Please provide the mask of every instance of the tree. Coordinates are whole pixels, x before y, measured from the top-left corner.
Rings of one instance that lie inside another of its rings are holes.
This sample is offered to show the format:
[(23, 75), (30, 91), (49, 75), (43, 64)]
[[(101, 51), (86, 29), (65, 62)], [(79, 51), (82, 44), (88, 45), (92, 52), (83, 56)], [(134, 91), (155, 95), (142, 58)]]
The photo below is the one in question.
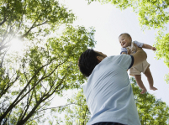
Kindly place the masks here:
[(165, 23), (166, 25), (169, 21), (169, 11), (167, 10), (169, 6), (169, 4), (168, 0), (138, 0), (140, 1), (134, 0), (88, 0), (89, 4), (90, 3), (94, 1), (98, 1), (104, 3), (110, 3), (114, 5), (122, 10), (129, 8), (132, 8), (134, 12), (138, 14), (139, 18), (139, 19), (141, 26), (143, 26), (151, 28), (158, 28), (165, 27)]
[[(44, 114), (46, 109), (50, 103), (49, 103), (54, 95), (57, 94), (61, 96), (63, 91), (69, 89), (78, 88), (79, 86), (84, 80), (83, 76), (80, 75), (77, 64), (80, 53), (87, 49), (88, 46), (94, 46), (94, 42), (92, 38), (93, 31), (87, 32), (84, 27), (79, 27), (75, 30), (72, 26), (68, 26), (63, 34), (60, 38), (49, 38), (46, 42), (44, 46), (42, 46), (42, 42), (37, 43), (26, 52), (25, 56), (21, 60), (19, 67), (15, 72), (17, 79), (14, 81), (10, 80), (12, 79), (11, 74), (7, 75), (7, 81), (6, 83), (2, 76), (1, 89), (1, 100), (0, 98), (1, 106), (1, 112), (0, 119), (1, 123), (5, 124), (5, 122), (13, 124), (23, 124), (28, 123), (32, 124), (33, 120), (39, 117)], [(15, 68), (11, 66), (9, 69), (14, 70)]]
[[(169, 37), (169, 33), (166, 34), (163, 32), (158, 31), (160, 32), (157, 34), (160, 34), (156, 37), (156, 41), (155, 45), (158, 51), (157, 51), (156, 55), (157, 59), (163, 58), (164, 60), (164, 62), (167, 66), (169, 69), (169, 53), (168, 55), (169, 51), (169, 40), (168, 42)], [(165, 75), (165, 80), (168, 84), (169, 83), (169, 73)]]
[[(93, 29), (87, 30), (83, 27), (80, 26), (74, 27), (71, 24), (75, 18), (74, 14), (69, 10), (62, 6), (55, 0), (2, 0), (0, 3), (0, 17), (1, 21), (0, 40), (0, 53), (1, 57), (0, 78), (0, 124), (18, 124), (16, 125), (25, 124), (37, 124), (48, 119), (42, 119), (44, 116), (47, 109), (51, 109), (50, 103), (56, 94), (62, 96), (63, 90), (78, 88), (84, 80), (83, 76), (79, 72), (77, 64), (80, 54), (89, 47), (94, 47), (95, 43), (93, 36), (95, 31)], [(29, 45), (25, 51), (23, 58), (14, 54), (6, 55), (9, 43), (16, 37), (20, 37), (23, 42), (29, 41)]]
[[(136, 104), (140, 120), (141, 124), (142, 125), (165, 125), (169, 124), (167, 123), (169, 119), (169, 108), (166, 104), (166, 103), (160, 100), (155, 98), (156, 97), (152, 95), (147, 92), (146, 94), (140, 94), (140, 90), (141, 91), (137, 85), (135, 80), (133, 79), (135, 78), (130, 78), (131, 84), (133, 89), (134, 97)], [(78, 125), (82, 125), (87, 122), (90, 118), (90, 113), (88, 109), (85, 108), (87, 108), (86, 101), (85, 97), (83, 95), (83, 91), (79, 89), (78, 93), (73, 96), (72, 99), (70, 99), (69, 103), (74, 105), (70, 105), (64, 109), (65, 111), (65, 119), (61, 121), (66, 121), (63, 123), (67, 125), (74, 124), (76, 120), (76, 123)]]
[[(140, 25), (143, 29), (147, 28), (148, 29), (155, 29), (158, 31), (157, 34), (155, 44), (154, 44), (157, 49), (156, 55), (157, 57), (157, 59), (163, 58), (164, 60), (164, 62), (167, 66), (169, 69), (169, 55), (168, 57), (169, 47), (168, 49), (169, 44), (168, 40), (169, 38), (169, 34), (167, 30), (166, 32), (167, 26), (167, 25), (169, 22), (169, 10), (168, 12), (169, 6), (169, 1), (167, 0), (127, 0), (88, 0), (89, 4), (90, 3), (94, 1), (98, 1), (104, 3), (110, 3), (114, 5), (122, 10), (129, 8), (132, 8), (134, 12), (138, 15), (138, 20), (139, 18)], [(169, 74), (167, 74), (166, 76), (166, 80), (167, 84), (169, 82), (168, 80)]]
[(86, 100), (84, 96), (83, 91), (82, 89), (78, 89), (76, 93), (72, 95), (72, 97), (70, 100), (68, 97), (67, 101), (67, 105), (64, 107), (60, 107), (58, 110), (58, 112), (63, 113), (64, 117), (64, 119), (62, 119), (58, 120), (59, 123), (63, 123), (65, 125), (86, 125), (88, 121), (90, 118), (90, 113), (88, 108), (86, 104)]
[(139, 115), (140, 121), (142, 125), (165, 125), (169, 124), (167, 123), (169, 119), (169, 107), (166, 105), (167, 104), (159, 99), (156, 99), (155, 96), (152, 95), (147, 92), (146, 94), (140, 94), (140, 90), (136, 83), (135, 79), (133, 78), (130, 79), (133, 90), (135, 100), (137, 108)]
[(56, 26), (57, 28), (60, 24), (67, 23), (71, 23), (75, 18), (73, 13), (71, 13), (70, 9), (69, 11), (64, 7), (60, 5), (59, 4), (56, 0), (42, 0), (44, 1), (38, 0), (1, 0), (0, 5), (0, 20), (1, 20), (0, 24), (1, 28), (0, 33), (0, 49), (1, 55), (6, 49), (4, 48), (8, 48), (9, 44), (9, 43), (12, 39), (16, 37), (25, 38), (29, 40), (33, 40), (37, 39), (38, 36), (44, 36), (56, 30)]

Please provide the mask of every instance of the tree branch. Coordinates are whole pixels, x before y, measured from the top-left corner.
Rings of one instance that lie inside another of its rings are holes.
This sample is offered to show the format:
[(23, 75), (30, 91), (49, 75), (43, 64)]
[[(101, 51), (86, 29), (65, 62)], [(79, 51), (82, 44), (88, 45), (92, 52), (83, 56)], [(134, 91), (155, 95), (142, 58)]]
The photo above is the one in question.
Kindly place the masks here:
[[(5, 14), (6, 16), (6, 11), (4, 11), (4, 19), (1, 23), (0, 21), (0, 26), (4, 24), (7, 20)], [(8, 10), (9, 6), (9, 4), (7, 7)]]
[(29, 81), (27, 84), (19, 94), (15, 100), (14, 100), (12, 104), (11, 102), (11, 104), (6, 111), (7, 112), (3, 112), (5, 113), (0, 116), (0, 120), (1, 122), (4, 117), (5, 119), (5, 117), (8, 113), (11, 109), (12, 111), (12, 108), (16, 106), (20, 101), (21, 100), (34, 88), (37, 84), (34, 84), (36, 85), (32, 87), (32, 89), (30, 89), (30, 91), (29, 91), (25, 94), (19, 99), (19, 98), (23, 93), (28, 86), (35, 77), (38, 72), (44, 67), (50, 64), (46, 64), (44, 65), (37, 70), (34, 75)]
[(18, 125), (25, 124), (26, 121), (33, 115), (35, 111), (38, 107), (42, 101), (42, 97), (36, 104), (30, 112), (25, 118), (25, 119), (21, 120), (16, 124)]
[[(55, 91), (54, 91), (50, 94), (49, 95), (50, 90), (48, 93), (43, 95), (39, 100), (40, 101), (37, 101), (35, 106), (34, 107), (24, 120), (21, 121), (16, 125), (23, 124), (32, 116), (32, 113), (33, 115), (35, 111), (41, 103), (42, 102), (49, 98)], [(61, 84), (63, 80), (64, 80), (67, 75), (65, 75), (62, 80), (61, 82)], [(59, 66), (58, 64), (57, 68)]]
[(4, 19), (1, 23), (0, 21), (0, 26), (4, 24), (6, 22), (6, 18), (4, 16)]
[(32, 119), (27, 122), (29, 123), (30, 122), (43, 116), (44, 114), (41, 115)]
[[(13, 84), (14, 83), (18, 80), (19, 76), (17, 73), (14, 74), (13, 75), (10, 79), (9, 76), (7, 76), (9, 80), (10, 81), (6, 83), (6, 87), (4, 87), (0, 95), (0, 99), (2, 97)], [(11, 81), (12, 77), (16, 75), (17, 74), (16, 78), (12, 81), (12, 79)]]
[(54, 109), (62, 107), (63, 108), (68, 106), (71, 105), (75, 104), (76, 105), (80, 105), (76, 103), (71, 103), (69, 104), (68, 104), (60, 106), (52, 107), (43, 109), (37, 112), (41, 112), (49, 109)]
[(44, 22), (40, 24), (35, 25), (35, 24), (37, 20), (36, 20), (29, 30), (23, 35), (20, 37), (22, 38), (26, 37), (33, 28), (43, 25), (47, 23), (47, 21)]
[[(29, 95), (27, 99), (27, 105), (26, 105), (24, 110), (20, 116), (19, 120), (23, 120), (26, 115), (27, 112), (30, 106), (30, 103), (32, 99), (33, 95), (33, 94), (32, 92), (30, 96), (30, 92)], [(30, 88), (29, 87), (29, 89), (30, 89)], [(22, 114), (23, 114), (23, 115), (22, 116)], [(19, 121), (18, 122), (19, 124)]]

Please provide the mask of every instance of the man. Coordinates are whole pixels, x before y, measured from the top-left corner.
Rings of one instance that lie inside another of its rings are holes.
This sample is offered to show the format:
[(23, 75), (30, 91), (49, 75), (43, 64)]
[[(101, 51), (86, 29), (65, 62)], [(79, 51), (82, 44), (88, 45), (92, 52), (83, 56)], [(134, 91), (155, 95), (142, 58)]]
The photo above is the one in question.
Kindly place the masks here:
[(88, 82), (83, 85), (83, 88), (87, 103), (87, 104), (92, 116), (87, 125), (141, 125), (139, 119), (138, 114), (134, 100), (133, 93), (129, 80), (129, 75), (128, 77), (127, 71), (130, 67), (134, 66), (145, 60), (147, 57), (146, 53), (140, 48), (137, 48), (137, 52), (135, 54), (131, 55), (125, 55), (125, 54), (114, 56), (107, 57), (107, 55), (97, 51), (92, 50), (94, 49), (89, 49), (87, 50), (80, 56), (78, 65), (80, 70), (84, 76), (88, 77)]

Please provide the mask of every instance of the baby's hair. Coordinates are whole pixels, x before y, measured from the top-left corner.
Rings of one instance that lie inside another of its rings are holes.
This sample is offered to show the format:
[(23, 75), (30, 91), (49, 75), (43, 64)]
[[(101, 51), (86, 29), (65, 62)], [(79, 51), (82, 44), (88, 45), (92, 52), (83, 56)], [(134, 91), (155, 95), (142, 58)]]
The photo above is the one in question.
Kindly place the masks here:
[(130, 34), (126, 33), (123, 33), (119, 35), (119, 37), (123, 35), (126, 35), (131, 38)]

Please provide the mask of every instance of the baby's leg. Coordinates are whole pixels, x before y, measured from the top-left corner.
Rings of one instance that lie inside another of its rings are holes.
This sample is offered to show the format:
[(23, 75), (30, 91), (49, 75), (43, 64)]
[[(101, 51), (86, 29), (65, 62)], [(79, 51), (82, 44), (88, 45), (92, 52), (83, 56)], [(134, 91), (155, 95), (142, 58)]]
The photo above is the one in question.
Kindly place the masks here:
[(141, 79), (141, 75), (135, 75), (135, 78), (138, 85), (142, 90), (141, 94), (143, 94), (147, 91)]
[(156, 90), (158, 89), (152, 85), (154, 84), (153, 78), (150, 71), (149, 67), (148, 67), (145, 72), (146, 73), (144, 73), (147, 78), (147, 79), (149, 83), (150, 89), (155, 91)]

